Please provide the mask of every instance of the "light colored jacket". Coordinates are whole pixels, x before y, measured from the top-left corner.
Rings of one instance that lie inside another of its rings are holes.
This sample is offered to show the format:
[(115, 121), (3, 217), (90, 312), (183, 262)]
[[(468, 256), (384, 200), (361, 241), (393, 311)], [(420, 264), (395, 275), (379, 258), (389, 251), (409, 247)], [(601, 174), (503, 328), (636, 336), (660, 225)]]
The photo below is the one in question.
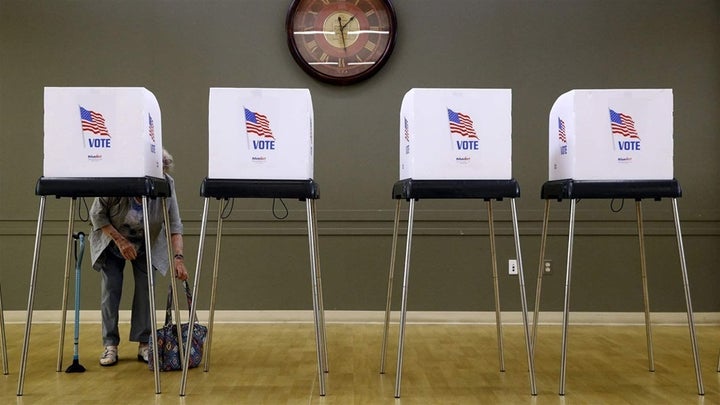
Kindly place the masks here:
[[(111, 223), (116, 229), (120, 229), (130, 207), (132, 197), (97, 197), (90, 208), (90, 218), (92, 226), (92, 230), (89, 236), (92, 265), (95, 270), (99, 271), (103, 268), (105, 261), (105, 249), (114, 242), (112, 238), (103, 232), (102, 228)], [(165, 275), (170, 265), (168, 255), (168, 243), (164, 227), (164, 218), (161, 199), (148, 199), (148, 217), (150, 228), (149, 234), (151, 242), (152, 266)], [(179, 210), (174, 189), (174, 181), (171, 176), (165, 175), (170, 185), (171, 195), (166, 200), (171, 234), (183, 234), (183, 225), (179, 214)]]

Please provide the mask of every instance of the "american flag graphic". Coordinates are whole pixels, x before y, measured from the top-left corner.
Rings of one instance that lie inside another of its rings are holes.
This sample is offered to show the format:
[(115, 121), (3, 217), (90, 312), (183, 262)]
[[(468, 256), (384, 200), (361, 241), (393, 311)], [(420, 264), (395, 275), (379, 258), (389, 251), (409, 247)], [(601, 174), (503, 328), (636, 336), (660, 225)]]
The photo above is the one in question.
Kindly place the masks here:
[(80, 114), (82, 130), (91, 132), (98, 135), (111, 137), (105, 124), (105, 120), (102, 114), (89, 110), (85, 109), (80, 105)]
[(567, 140), (566, 129), (564, 121), (558, 117), (558, 139), (564, 143), (567, 143)]
[(448, 115), (450, 130), (451, 133), (455, 133), (469, 138), (474, 138), (478, 139), (477, 135), (473, 127), (473, 123), (472, 119), (468, 115), (456, 112), (448, 108)]
[(246, 129), (248, 133), (253, 133), (257, 135), (262, 137), (275, 139), (273, 135), (271, 130), (269, 121), (265, 115), (254, 112), (244, 107), (246, 125)]
[(640, 139), (634, 125), (634, 121), (631, 116), (626, 114), (616, 112), (610, 108), (609, 112), (610, 116), (611, 129), (613, 134), (617, 134), (627, 138)]
[(404, 118), (404, 137), (407, 142), (410, 142), (410, 138), (409, 123), (407, 118)]
[(150, 114), (148, 114), (149, 122), (149, 135), (154, 144), (155, 141), (155, 138), (154, 123), (152, 118)]

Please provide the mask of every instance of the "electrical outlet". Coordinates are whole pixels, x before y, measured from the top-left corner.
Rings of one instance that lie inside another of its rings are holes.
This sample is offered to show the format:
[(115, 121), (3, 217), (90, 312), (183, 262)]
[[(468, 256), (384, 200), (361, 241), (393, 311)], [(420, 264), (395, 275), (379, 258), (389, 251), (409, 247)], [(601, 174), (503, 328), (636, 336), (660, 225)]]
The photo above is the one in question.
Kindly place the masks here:
[(518, 275), (517, 260), (515, 259), (512, 259), (508, 260), (508, 274), (512, 276), (514, 275)]
[(551, 275), (552, 273), (551, 260), (547, 259), (543, 261), (543, 275)]

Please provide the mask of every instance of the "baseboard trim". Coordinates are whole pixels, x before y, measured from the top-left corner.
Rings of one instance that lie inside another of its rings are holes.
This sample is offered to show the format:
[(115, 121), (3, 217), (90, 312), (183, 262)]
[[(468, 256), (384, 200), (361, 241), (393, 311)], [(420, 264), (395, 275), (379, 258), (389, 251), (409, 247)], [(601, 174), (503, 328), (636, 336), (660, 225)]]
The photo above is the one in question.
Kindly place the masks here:
[[(224, 310), (215, 312), (214, 323), (313, 323), (313, 312), (309, 310), (279, 311), (245, 311)], [(487, 311), (408, 311), (407, 322), (417, 324), (495, 324), (495, 312)], [(638, 312), (570, 312), (569, 323), (577, 325), (644, 325), (644, 313)], [(326, 310), (324, 315), (327, 323), (363, 324), (384, 323), (384, 311), (348, 311)], [(687, 316), (685, 312), (651, 312), (651, 320), (652, 324), (687, 325)], [(62, 312), (58, 310), (34, 310), (32, 323), (60, 323)], [(694, 313), (695, 325), (720, 325), (720, 312), (702, 312)], [(557, 325), (562, 323), (562, 312), (540, 312), (540, 325)], [(5, 323), (25, 323), (27, 315), (26, 311), (4, 311)], [(522, 324), (521, 311), (507, 311), (501, 313), (503, 324)], [(80, 311), (80, 321), (84, 323), (100, 322), (100, 310), (95, 310)], [(130, 322), (130, 311), (120, 311), (120, 322)], [(207, 322), (210, 311), (198, 311), (199, 322)], [(399, 311), (393, 311), (390, 322), (399, 323)], [(163, 322), (165, 315), (164, 311), (157, 311), (157, 322)], [(67, 311), (67, 322), (74, 322), (74, 311)], [(187, 311), (182, 311), (183, 319), (187, 319)], [(532, 321), (533, 314), (529, 313), (529, 320)]]

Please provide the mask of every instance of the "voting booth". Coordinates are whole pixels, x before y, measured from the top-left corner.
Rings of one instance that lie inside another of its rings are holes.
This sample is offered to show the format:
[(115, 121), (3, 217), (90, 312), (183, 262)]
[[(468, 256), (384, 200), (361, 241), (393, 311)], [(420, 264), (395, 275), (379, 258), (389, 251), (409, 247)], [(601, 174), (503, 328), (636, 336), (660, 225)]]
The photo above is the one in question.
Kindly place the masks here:
[(520, 193), (519, 184), (512, 178), (511, 151), (511, 89), (412, 89), (403, 97), (400, 114), (400, 180), (393, 185), (392, 196), (396, 201), (391, 260), (388, 283), (380, 370), (384, 373), (392, 298), (395, 258), (399, 229), (401, 200), (409, 202), (398, 347), (395, 389), (395, 397), (400, 398), (409, 277), (415, 201), (422, 199), (481, 199), (486, 201), (489, 227), (491, 260), (494, 285), (498, 350), (500, 371), (505, 371), (502, 336), (502, 329), (492, 201), (510, 200), (518, 271), (518, 276), (531, 394), (537, 395), (533, 361), (531, 351), (526, 297), (515, 202)]
[[(26, 325), (19, 377), (17, 395), (22, 397), (28, 352), (46, 199), (48, 195), (70, 198), (63, 293), (61, 330), (56, 372), (62, 369), (68, 289), (77, 197), (142, 197), (144, 223), (148, 223), (148, 199), (160, 198), (163, 209), (167, 213), (166, 197), (171, 196), (170, 184), (163, 175), (162, 154), (162, 132), (160, 108), (153, 94), (145, 88), (79, 87), (46, 87), (44, 93), (43, 175), (36, 183), (35, 194), (41, 197), (32, 266)], [(157, 325), (156, 319), (154, 289), (154, 272), (150, 271), (148, 277), (151, 324)], [(155, 392), (160, 394), (160, 383), (157, 350), (151, 360), (154, 364)], [(150, 248), (146, 253), (146, 267), (152, 268), (152, 253)], [(167, 241), (171, 240), (168, 215), (164, 220)], [(145, 245), (150, 246), (150, 232), (145, 232)], [(174, 292), (176, 317), (179, 317), (176, 292)], [(154, 347), (158, 346), (154, 332), (151, 336)], [(168, 257), (172, 257), (171, 244), (168, 242)], [(174, 278), (171, 277), (173, 290), (175, 286)]]
[(162, 130), (160, 108), (153, 94), (145, 88), (78, 88), (46, 87), (44, 93), (44, 152), (43, 177), (57, 177), (102, 178), (111, 177), (163, 177), (162, 162)]
[[(307, 222), (319, 388), (319, 394), (325, 397), (325, 374), (328, 370), (321, 277), (319, 261), (315, 200), (319, 199), (319, 187), (313, 179), (313, 111), (309, 89), (235, 88), (211, 88), (209, 98), (209, 160), (208, 177), (202, 181), (200, 193), (205, 199), (200, 234), (196, 273), (193, 290), (190, 323), (194, 322), (208, 217), (210, 199), (225, 200), (225, 208), (218, 209), (214, 263), (207, 337), (204, 352), (204, 370), (209, 371), (223, 222), (227, 217), (222, 215), (232, 198), (291, 198), (305, 201)], [(185, 358), (179, 394), (185, 396), (189, 358)], [(190, 350), (189, 339), (185, 350)], [(239, 270), (235, 264), (233, 270)]]
[(292, 179), (301, 180), (313, 178), (313, 111), (309, 89), (211, 88), (209, 98), (209, 163), (208, 178), (215, 179)]
[(572, 90), (561, 95), (552, 106), (549, 117), (549, 180), (571, 179), (582, 180), (671, 180), (673, 176), (673, 98), (672, 89), (629, 89), (625, 90)]
[(400, 117), (400, 179), (410, 178), (431, 180), (450, 179), (511, 179), (511, 140), (512, 123), (511, 114), (511, 89), (412, 89), (405, 94), (402, 101)]
[(649, 371), (655, 371), (646, 264), (642, 200), (647, 199), (654, 201), (671, 200), (692, 347), (698, 393), (704, 394), (687, 272), (677, 201), (683, 195), (680, 185), (673, 175), (673, 98), (671, 89), (610, 89), (606, 90), (572, 90), (560, 96), (549, 111), (549, 180), (541, 187), (541, 197), (545, 202), (532, 337), (533, 343), (536, 338), (540, 304), (550, 209), (550, 201), (570, 200), (565, 293), (562, 327), (562, 347), (559, 394), (565, 394), (567, 341), (575, 218), (577, 201), (584, 199), (634, 200), (640, 253), (640, 267), (647, 343)]

